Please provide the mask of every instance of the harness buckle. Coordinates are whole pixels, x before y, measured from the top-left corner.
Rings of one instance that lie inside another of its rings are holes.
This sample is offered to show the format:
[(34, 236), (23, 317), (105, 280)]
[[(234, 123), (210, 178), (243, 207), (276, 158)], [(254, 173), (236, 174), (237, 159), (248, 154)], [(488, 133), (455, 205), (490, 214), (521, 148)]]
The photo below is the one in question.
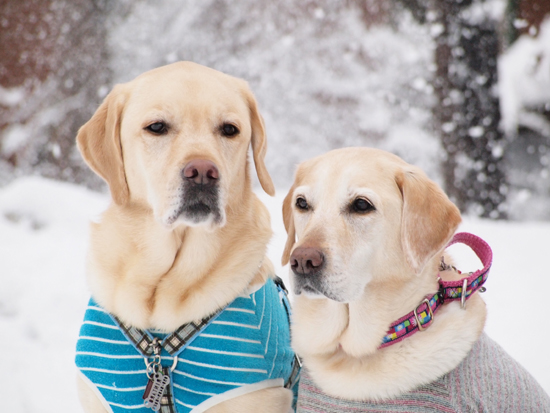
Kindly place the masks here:
[(414, 310), (414, 314), (417, 324), (419, 331), (423, 331), (427, 329), (427, 327), (424, 327), (420, 320), (418, 316), (417, 310), (422, 304), (426, 304), (428, 313), (430, 317), (430, 323), (434, 321), (434, 315), (430, 305), (430, 302), (428, 298), (424, 298)]
[(289, 377), (287, 381), (284, 386), (284, 387), (288, 389), (292, 389), (299, 379), (301, 371), (302, 365), (302, 363), (300, 357), (295, 353), (292, 365), (292, 369)]

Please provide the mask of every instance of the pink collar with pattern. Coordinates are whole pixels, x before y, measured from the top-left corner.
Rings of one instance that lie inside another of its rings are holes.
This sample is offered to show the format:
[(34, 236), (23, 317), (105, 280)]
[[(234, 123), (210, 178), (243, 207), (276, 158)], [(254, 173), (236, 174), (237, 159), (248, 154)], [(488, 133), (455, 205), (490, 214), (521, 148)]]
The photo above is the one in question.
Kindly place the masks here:
[(446, 247), (449, 247), (456, 243), (462, 243), (470, 247), (476, 254), (481, 261), (484, 267), (465, 278), (458, 281), (442, 281), (439, 277), (439, 290), (434, 294), (426, 296), (414, 310), (392, 323), (389, 329), (383, 339), (380, 348), (386, 347), (396, 343), (412, 335), (418, 331), (422, 331), (429, 327), (433, 323), (435, 314), (440, 307), (444, 303), (456, 300), (461, 300), (461, 304), (464, 309), (466, 300), (479, 290), (484, 291), (483, 285), (487, 279), (492, 262), (492, 251), (490, 247), (484, 240), (470, 233), (457, 233)]

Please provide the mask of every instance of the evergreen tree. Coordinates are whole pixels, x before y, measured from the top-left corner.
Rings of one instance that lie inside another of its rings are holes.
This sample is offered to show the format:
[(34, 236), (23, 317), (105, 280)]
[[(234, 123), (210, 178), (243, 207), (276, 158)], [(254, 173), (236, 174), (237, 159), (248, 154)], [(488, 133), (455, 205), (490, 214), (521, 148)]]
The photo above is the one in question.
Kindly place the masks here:
[(435, 81), (435, 88), (438, 100), (434, 113), (439, 124), (442, 141), (447, 157), (444, 167), (444, 178), (447, 191), (462, 210), (471, 210), (482, 217), (505, 218), (506, 214), (504, 207), (507, 191), (507, 184), (502, 162), (505, 146), (504, 134), (499, 130), (500, 116), (498, 97), (495, 92), (497, 81), (498, 35), (497, 30), (498, 22), (492, 19), (489, 14), (484, 14), (479, 0), (465, 1), (441, 0), (435, 3), (438, 7), (437, 14), (437, 22), (441, 25), (442, 31), (436, 38), (437, 44), (436, 53), (437, 75)]
[(443, 171), (445, 190), (462, 211), (468, 211), (480, 216), (498, 219), (507, 217), (505, 204), (508, 186), (502, 162), (505, 146), (505, 139), (499, 128), (500, 116), (498, 96), (495, 91), (497, 83), (497, 59), (499, 50), (498, 23), (485, 8), (485, 0), (421, 0), (409, 1), (403, 0), (402, 4), (408, 7), (419, 22), (430, 25), (436, 44), (435, 56), (436, 70), (434, 85), (437, 101), (433, 111), (436, 128), (444, 150)]

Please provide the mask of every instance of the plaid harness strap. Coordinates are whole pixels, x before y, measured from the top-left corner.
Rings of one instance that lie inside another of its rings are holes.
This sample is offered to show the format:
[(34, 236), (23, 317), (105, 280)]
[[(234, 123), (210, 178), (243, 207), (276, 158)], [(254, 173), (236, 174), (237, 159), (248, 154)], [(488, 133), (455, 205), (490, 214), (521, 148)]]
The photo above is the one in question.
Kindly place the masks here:
[(462, 243), (470, 247), (476, 254), (484, 266), (483, 268), (458, 281), (451, 281), (447, 282), (443, 281), (438, 276), (439, 287), (439, 291), (431, 295), (426, 296), (416, 308), (390, 325), (390, 327), (386, 333), (379, 348), (383, 348), (396, 343), (412, 335), (418, 331), (422, 331), (429, 327), (433, 323), (435, 314), (442, 305), (447, 302), (456, 300), (460, 300), (464, 309), (466, 300), (479, 290), (484, 291), (483, 285), (487, 279), (492, 262), (492, 251), (490, 247), (484, 240), (470, 233), (457, 233), (446, 247), (449, 247), (457, 243)]
[[(199, 321), (195, 321), (182, 325), (174, 332), (164, 338), (160, 344), (161, 347), (168, 352), (171, 356), (175, 356), (181, 352), (187, 343), (203, 331), (225, 308), (225, 307), (219, 309), (213, 314), (204, 318)], [(139, 329), (123, 322), (117, 316), (111, 315), (119, 326), (123, 333), (134, 345), (143, 356), (147, 358), (152, 356), (154, 348), (153, 343), (154, 338), (149, 332)]]

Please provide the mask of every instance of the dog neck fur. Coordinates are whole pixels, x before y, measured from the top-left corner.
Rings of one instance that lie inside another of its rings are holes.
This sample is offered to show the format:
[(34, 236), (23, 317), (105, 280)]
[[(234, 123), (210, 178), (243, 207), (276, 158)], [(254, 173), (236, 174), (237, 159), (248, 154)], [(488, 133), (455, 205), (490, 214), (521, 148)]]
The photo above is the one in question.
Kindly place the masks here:
[[(301, 296), (296, 297), (294, 312), (293, 344), (316, 382), (324, 392), (333, 396), (353, 400), (379, 400), (394, 397), (434, 380), (455, 368), (467, 354), (482, 332), (486, 316), (485, 304), (477, 294), (468, 301), (466, 309), (462, 309), (458, 302), (446, 304), (436, 314), (434, 323), (426, 330), (384, 349), (379, 349), (382, 339), (391, 323), (416, 307), (427, 294), (437, 291), (437, 275), (440, 255), (436, 255), (418, 277), (414, 277), (404, 286), (401, 281), (395, 283), (394, 288), (371, 283), (366, 286), (364, 298), (348, 304), (340, 303), (326, 299), (310, 300)], [(324, 325), (322, 331), (315, 331), (314, 326)], [(383, 278), (391, 279), (392, 273)]]
[(123, 206), (113, 203), (103, 215), (101, 222), (91, 224), (91, 243), (88, 260), (88, 281), (94, 297), (100, 305), (126, 322), (143, 329), (153, 327), (169, 332), (188, 322), (200, 319), (222, 307), (247, 290), (247, 285), (262, 283), (274, 272), (272, 264), (265, 256), (267, 243), (271, 235), (268, 211), (251, 191), (244, 191), (247, 195), (240, 196), (238, 205), (226, 206), (227, 222), (225, 226), (213, 230), (203, 227), (190, 227), (181, 225), (172, 230), (168, 230), (154, 218), (150, 210), (143, 206), (131, 203)]

